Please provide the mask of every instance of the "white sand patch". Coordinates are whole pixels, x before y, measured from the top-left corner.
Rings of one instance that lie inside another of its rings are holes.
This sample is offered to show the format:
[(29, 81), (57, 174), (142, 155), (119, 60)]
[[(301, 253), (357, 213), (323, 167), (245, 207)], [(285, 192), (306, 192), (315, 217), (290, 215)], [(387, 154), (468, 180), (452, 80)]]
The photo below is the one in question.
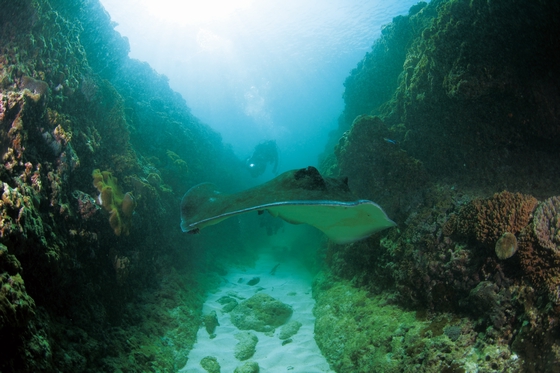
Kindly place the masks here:
[[(225, 295), (235, 298), (239, 303), (259, 292), (263, 292), (292, 307), (293, 314), (290, 320), (299, 321), (302, 325), (297, 334), (291, 337), (292, 342), (282, 345), (283, 341), (279, 337), (281, 327), (277, 328), (271, 337), (262, 332), (249, 331), (258, 337), (255, 354), (248, 361), (258, 362), (261, 373), (292, 372), (297, 373), (333, 372), (322, 355), (314, 339), (314, 325), (315, 319), (312, 313), (314, 302), (311, 293), (311, 275), (301, 263), (295, 260), (286, 259), (280, 262), (275, 260), (271, 252), (264, 252), (260, 256), (254, 268), (230, 268), (221, 287), (214, 293), (209, 295), (203, 307), (203, 314), (208, 314), (212, 309), (216, 311), (219, 323), (215, 331), (216, 337), (211, 339), (204, 326), (199, 329), (196, 342), (189, 355), (188, 364), (179, 372), (186, 373), (208, 373), (200, 365), (201, 359), (207, 356), (215, 356), (220, 365), (222, 373), (232, 373), (236, 367), (243, 365), (244, 361), (237, 360), (234, 356), (234, 348), (239, 341), (234, 336), (241, 331), (231, 323), (229, 313), (223, 313), (221, 304), (216, 301)], [(255, 285), (251, 286), (246, 283), (254, 277), (259, 277), (260, 281)], [(271, 270), (280, 263), (272, 275)]]

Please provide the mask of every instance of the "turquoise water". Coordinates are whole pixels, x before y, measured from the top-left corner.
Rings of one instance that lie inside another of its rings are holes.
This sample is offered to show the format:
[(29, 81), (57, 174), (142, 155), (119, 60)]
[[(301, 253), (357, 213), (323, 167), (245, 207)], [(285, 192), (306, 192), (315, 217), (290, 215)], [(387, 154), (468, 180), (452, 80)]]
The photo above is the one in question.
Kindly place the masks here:
[[(176, 15), (170, 20), (161, 20), (149, 14), (149, 7), (143, 7), (143, 2), (102, 0), (117, 25), (116, 29), (130, 40), (131, 49), (130, 56), (147, 62), (160, 73), (168, 76), (170, 86), (184, 97), (193, 114), (219, 132), (226, 143), (230, 144), (240, 158), (246, 157), (261, 140), (276, 139), (281, 155), (280, 171), (318, 164), (317, 156), (323, 151), (328, 132), (338, 127), (337, 119), (343, 108), (343, 82), (380, 34), (382, 25), (387, 24), (397, 15), (406, 14), (415, 1), (296, 1), (252, 1), (248, 7), (239, 9), (225, 19), (211, 20), (195, 24), (180, 24), (182, 17)], [(190, 11), (186, 6), (169, 10), (173, 15)]]

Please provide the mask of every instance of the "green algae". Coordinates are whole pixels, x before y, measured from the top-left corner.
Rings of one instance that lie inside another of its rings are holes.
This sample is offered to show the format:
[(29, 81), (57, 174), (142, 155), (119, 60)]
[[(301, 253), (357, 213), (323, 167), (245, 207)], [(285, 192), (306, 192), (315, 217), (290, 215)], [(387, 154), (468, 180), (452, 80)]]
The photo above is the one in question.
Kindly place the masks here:
[(321, 273), (316, 277), (313, 287), (314, 296), (317, 302), (313, 312), (316, 318), (315, 329), (316, 341), (332, 368), (340, 373), (377, 372), (490, 372), (496, 370), (513, 373), (519, 371), (521, 363), (517, 355), (511, 352), (506, 345), (497, 345), (479, 340), (472, 321), (467, 318), (461, 318), (451, 314), (442, 314), (420, 319), (415, 312), (390, 304), (387, 294), (373, 295), (362, 289), (354, 287), (348, 282)]
[(0, 243), (0, 331), (4, 329), (11, 329), (24, 327), (27, 323), (35, 314), (35, 302), (27, 293), (23, 279), (20, 274), (21, 270), (21, 265), (15, 256), (9, 253), (7, 247)]
[(314, 310), (314, 314), (316, 318), (315, 328), (316, 340), (321, 350), (331, 365), (338, 372), (371, 372), (375, 371), (394, 372), (401, 371), (402, 361), (406, 356), (406, 346), (419, 338), (420, 331), (425, 326), (426, 322), (416, 320), (414, 312), (407, 312), (398, 307), (387, 304), (386, 299), (382, 296), (371, 296), (366, 291), (354, 288), (346, 282), (338, 281), (318, 275), (314, 285), (314, 293), (317, 303)]

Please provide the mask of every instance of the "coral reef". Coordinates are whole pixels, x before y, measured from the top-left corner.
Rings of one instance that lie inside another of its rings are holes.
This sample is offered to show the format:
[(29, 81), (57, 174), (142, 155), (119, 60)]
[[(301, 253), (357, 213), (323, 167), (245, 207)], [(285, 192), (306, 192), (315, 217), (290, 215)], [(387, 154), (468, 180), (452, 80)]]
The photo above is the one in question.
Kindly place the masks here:
[[(330, 145), (338, 147), (325, 164), (331, 174), (348, 176), (354, 191), (381, 204), (400, 226), (351, 245), (327, 245), (324, 254), (326, 267), (314, 283), (317, 342), (338, 372), (405, 371), (555, 372), (560, 360), (558, 330), (560, 315), (559, 197), (560, 182), (558, 108), (560, 104), (557, 25), (560, 3), (550, 0), (497, 2), (461, 0), (435, 0), (413, 6), (408, 15), (395, 18), (345, 83), (345, 107)], [(192, 115), (183, 99), (170, 89), (166, 78), (144, 63), (128, 58), (129, 47), (97, 0), (0, 0), (0, 196), (0, 371), (83, 372), (118, 371), (176, 371), (183, 367), (199, 327), (203, 294), (219, 280), (220, 262), (244, 260), (243, 244), (236, 227), (217, 227), (239, 251), (218, 248), (213, 239), (188, 240), (177, 230), (176, 204), (190, 185), (209, 180), (239, 186), (240, 163), (218, 135)], [(280, 317), (254, 315), (256, 328), (270, 330), (288, 321), (292, 310), (262, 293), (251, 300), (224, 299), (224, 310), (241, 319), (248, 314), (247, 305), (266, 306)], [(92, 195), (91, 170), (108, 170), (93, 172), (102, 207), (110, 214), (110, 225)], [(248, 362), (235, 371), (258, 371), (258, 364)], [(505, 260), (514, 246), (499, 239), (517, 239), (517, 253)], [(215, 357), (204, 360), (208, 369), (219, 371)], [(287, 336), (298, 328), (294, 322), (283, 329)], [(123, 194), (114, 174), (128, 191)]]
[[(4, 347), (0, 353), (1, 372), (22, 371), (176, 371), (183, 366), (199, 326), (202, 295), (211, 282), (194, 278), (193, 266), (207, 259), (196, 251), (198, 243), (186, 243), (179, 230), (165, 229), (176, 225), (176, 202), (191, 183), (220, 179), (235, 185), (234, 176), (241, 166), (216, 133), (193, 117), (183, 100), (171, 90), (165, 78), (129, 59), (127, 40), (119, 35), (99, 1), (40, 0), (0, 1), (0, 184), (0, 279), (2, 290), (0, 297), (0, 334)], [(90, 178), (95, 169), (108, 171), (96, 173), (100, 204)], [(165, 149), (173, 150), (183, 161), (174, 166)], [(178, 170), (186, 164), (190, 167), (187, 173)], [(209, 163), (206, 150), (213, 154)], [(121, 187), (133, 192), (121, 193)], [(118, 175), (120, 186), (112, 175)], [(108, 225), (105, 210), (110, 214)]]
[(182, 159), (181, 160), (180, 156), (173, 152), (169, 150), (167, 150), (167, 155), (169, 159), (170, 159), (174, 166), (178, 168), (180, 172), (184, 172), (187, 173), (188, 171), (188, 166), (186, 162)]
[(538, 202), (535, 197), (518, 193), (512, 193), (504, 190), (503, 192), (494, 194), (494, 197), (483, 199), (475, 199), (469, 202), (449, 224), (455, 223), (455, 228), (449, 227), (448, 228), (464, 236), (469, 236), (475, 238), (477, 242), (492, 248), (504, 233), (508, 232), (514, 235), (518, 234), (523, 228), (527, 227), (533, 216), (533, 212), (536, 207)]
[(519, 252), (521, 268), (534, 286), (538, 289), (544, 289), (550, 300), (555, 306), (555, 312), (560, 312), (560, 255), (556, 242), (558, 242), (558, 230), (557, 226), (559, 219), (558, 209), (559, 201), (558, 197), (552, 197), (542, 202), (540, 202), (535, 211), (532, 223), (521, 232), (519, 239)]
[(557, 288), (560, 283), (557, 280), (560, 269), (560, 259), (553, 243), (555, 229), (554, 225), (558, 218), (554, 208), (555, 196), (540, 203), (532, 196), (504, 191), (490, 198), (482, 199), (474, 199), (466, 204), (457, 214), (451, 215), (444, 227), (447, 237), (456, 234), (461, 237), (465, 237), (483, 248), (483, 253), (487, 254), (487, 249), (493, 246), (497, 256), (501, 259), (509, 258), (519, 250), (519, 259), (503, 269), (515, 270), (517, 263), (520, 267), (522, 274), (538, 289), (544, 289), (551, 301), (558, 306), (560, 302), (560, 294)]
[(109, 212), (109, 222), (116, 235), (120, 236), (121, 234), (128, 235), (130, 231), (133, 212), (137, 204), (133, 195), (129, 192), (123, 194), (118, 184), (117, 178), (113, 177), (111, 173), (107, 171), (101, 172), (98, 168), (92, 172), (93, 184), (96, 187), (100, 194), (98, 198), (99, 202), (105, 210)]
[[(380, 38), (347, 79), (345, 85), (345, 109), (339, 120), (339, 129), (333, 134), (338, 138), (347, 130), (358, 115), (378, 114), (388, 128), (403, 131), (398, 145), (412, 157), (420, 161), (431, 175), (449, 183), (493, 193), (497, 190), (508, 189), (541, 196), (554, 194), (560, 173), (556, 159), (558, 145), (557, 108), (560, 103), (560, 96), (557, 86), (560, 78), (557, 67), (559, 43), (547, 36), (556, 29), (555, 18), (560, 12), (558, 4), (547, 0), (529, 4), (519, 0), (511, 4), (492, 4), (462, 0), (440, 0), (421, 4), (410, 10), (409, 15), (395, 18), (391, 24), (384, 27)], [(325, 168), (337, 168), (331, 156), (326, 162)], [(529, 26), (533, 21), (538, 27)]]
[[(373, 296), (384, 297), (386, 303), (416, 310), (434, 321), (442, 312), (464, 317), (479, 334), (461, 347), (467, 349), (475, 345), (479, 346), (491, 356), (501, 356), (495, 367), (479, 359), (459, 364), (455, 368), (468, 365), (476, 366), (480, 369), (502, 369), (509, 372), (524, 369), (549, 370), (559, 345), (554, 335), (554, 326), (560, 316), (558, 290), (560, 274), (560, 261), (553, 251), (540, 245), (534, 232), (533, 213), (539, 204), (535, 197), (505, 191), (488, 198), (475, 198), (470, 201), (468, 196), (450, 187), (432, 187), (423, 193), (426, 201), (423, 207), (416, 207), (399, 229), (346, 246), (332, 245), (327, 248), (325, 256), (332, 279), (328, 279), (328, 289), (342, 279), (349, 281), (356, 292), (367, 290)], [(518, 251), (507, 260), (500, 260), (494, 251), (503, 230), (507, 230), (518, 242)], [(325, 344), (322, 351), (336, 361), (363, 350), (363, 346), (335, 353)], [(323, 296), (333, 298), (333, 294), (321, 287), (315, 286), (314, 291), (318, 300)], [(539, 341), (541, 350), (537, 352), (526, 343), (527, 338)], [(340, 320), (353, 319), (351, 308), (340, 313)], [(349, 331), (368, 330), (360, 321), (357, 325), (348, 325)], [(360, 362), (348, 362), (347, 370), (358, 369)], [(438, 329), (449, 335), (447, 328), (458, 325), (454, 322)], [(432, 352), (415, 349), (413, 355), (421, 356)], [(462, 340), (464, 329), (462, 329), (456, 342)], [(451, 337), (455, 338), (458, 333), (451, 333)], [(330, 300), (325, 299), (325, 308)], [(329, 333), (326, 328), (321, 333)]]
[[(399, 79), (406, 56), (411, 44), (421, 33), (424, 28), (431, 22), (435, 12), (434, 7), (426, 7), (426, 2), (420, 2), (415, 6), (411, 8), (408, 15), (401, 15), (394, 18), (392, 23), (383, 26), (380, 38), (374, 42), (373, 47), (351, 72), (344, 82), (345, 89), (343, 96), (345, 105), (344, 110), (339, 119), (339, 127), (330, 133), (325, 156), (329, 156), (334, 146), (338, 143), (338, 139), (351, 127), (355, 118), (360, 115), (379, 114), (381, 106), (390, 99), (398, 85)], [(337, 167), (332, 157), (330, 161), (330, 167)]]
[(431, 371), (442, 372), (464, 371), (468, 367), (477, 367), (478, 371), (489, 371), (517, 372), (520, 368), (520, 362), (517, 356), (509, 351), (507, 346), (480, 341), (477, 342), (477, 349), (472, 348), (477, 338), (477, 333), (472, 322), (465, 318), (461, 319), (445, 314), (428, 320), (422, 318), (422, 313), (406, 311), (389, 303), (384, 296), (372, 296), (362, 289), (357, 289), (347, 282), (328, 277), (318, 276), (314, 284), (314, 292), (317, 302), (314, 312), (316, 319), (316, 341), (336, 372), (398, 372), (411, 370), (425, 372)]
[[(385, 108), (385, 119), (389, 125), (405, 125), (411, 134), (403, 146), (413, 156), (421, 160), (430, 172), (465, 186), (478, 187), (482, 184), (495, 190), (506, 186), (511, 189), (534, 193), (538, 189), (551, 194), (550, 185), (531, 181), (533, 175), (539, 174), (539, 178), (555, 180), (558, 170), (553, 160), (555, 153), (553, 144), (558, 138), (558, 130), (550, 111), (560, 100), (557, 90), (550, 88), (550, 74), (558, 79), (555, 63), (558, 59), (558, 43), (545, 36), (555, 28), (553, 19), (559, 12), (558, 5), (547, 1), (529, 4), (517, 1), (513, 4), (503, 5), (464, 1), (439, 1), (429, 4), (427, 8), (437, 7), (437, 14), (414, 42), (408, 52), (399, 84), (392, 101)], [(525, 32), (529, 20), (538, 20), (530, 35)], [(547, 92), (547, 101), (543, 103), (541, 92)], [(553, 53), (548, 58), (540, 59), (542, 53)], [(538, 138), (550, 145), (540, 146)], [(507, 22), (518, 18), (522, 22)]]
[(539, 204), (536, 210), (533, 222), (533, 231), (540, 245), (545, 248), (552, 250), (556, 255), (560, 255), (560, 197), (552, 197)]
[(428, 180), (427, 175), (421, 162), (409, 156), (394, 139), (398, 139), (402, 136), (397, 130), (390, 131), (379, 117), (365, 116), (358, 116), (354, 121), (352, 127), (340, 140), (335, 152), (338, 161), (339, 175), (348, 177), (350, 189), (362, 198), (370, 199), (381, 205), (393, 219), (399, 220), (399, 215), (407, 213), (418, 199)]
[(21, 330), (34, 315), (35, 303), (33, 299), (27, 294), (23, 280), (20, 274), (21, 270), (21, 265), (15, 256), (8, 253), (8, 249), (4, 245), (0, 244), (0, 331), (8, 329)]

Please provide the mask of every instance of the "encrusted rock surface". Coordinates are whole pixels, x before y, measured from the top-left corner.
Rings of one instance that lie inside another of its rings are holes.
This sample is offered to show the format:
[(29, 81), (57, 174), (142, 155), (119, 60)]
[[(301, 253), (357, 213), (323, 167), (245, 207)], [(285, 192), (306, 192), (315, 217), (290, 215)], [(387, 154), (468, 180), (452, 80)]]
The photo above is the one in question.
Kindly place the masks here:
[(219, 363), (218, 362), (216, 357), (212, 356), (207, 356), (202, 359), (201, 358), (200, 365), (209, 373), (219, 373), (221, 372), (221, 368)]
[(535, 212), (535, 216), (533, 221), (534, 231), (540, 245), (545, 248), (550, 249), (558, 255), (560, 255), (560, 197), (554, 196), (546, 200), (539, 204)]
[(258, 363), (256, 362), (249, 361), (240, 366), (235, 369), (234, 373), (259, 373), (260, 369)]
[(263, 332), (268, 332), (279, 326), (283, 325), (291, 316), (293, 312), (292, 307), (277, 300), (265, 293), (258, 293), (250, 298), (242, 302), (231, 311), (230, 315), (232, 323), (241, 330), (253, 330)]
[(250, 332), (240, 332), (235, 334), (235, 338), (240, 341), (235, 346), (234, 354), (235, 358), (242, 361), (251, 358), (254, 354), (256, 350), (256, 346), (258, 342), (258, 337), (254, 334)]
[(214, 332), (215, 332), (216, 327), (220, 325), (218, 321), (216, 311), (212, 310), (211, 312), (203, 316), (203, 323), (207, 332), (210, 336), (215, 336)]
[(301, 322), (295, 320), (291, 320), (284, 325), (283, 325), (280, 331), (279, 335), (279, 339), (284, 340), (289, 338), (297, 334), (302, 325)]

